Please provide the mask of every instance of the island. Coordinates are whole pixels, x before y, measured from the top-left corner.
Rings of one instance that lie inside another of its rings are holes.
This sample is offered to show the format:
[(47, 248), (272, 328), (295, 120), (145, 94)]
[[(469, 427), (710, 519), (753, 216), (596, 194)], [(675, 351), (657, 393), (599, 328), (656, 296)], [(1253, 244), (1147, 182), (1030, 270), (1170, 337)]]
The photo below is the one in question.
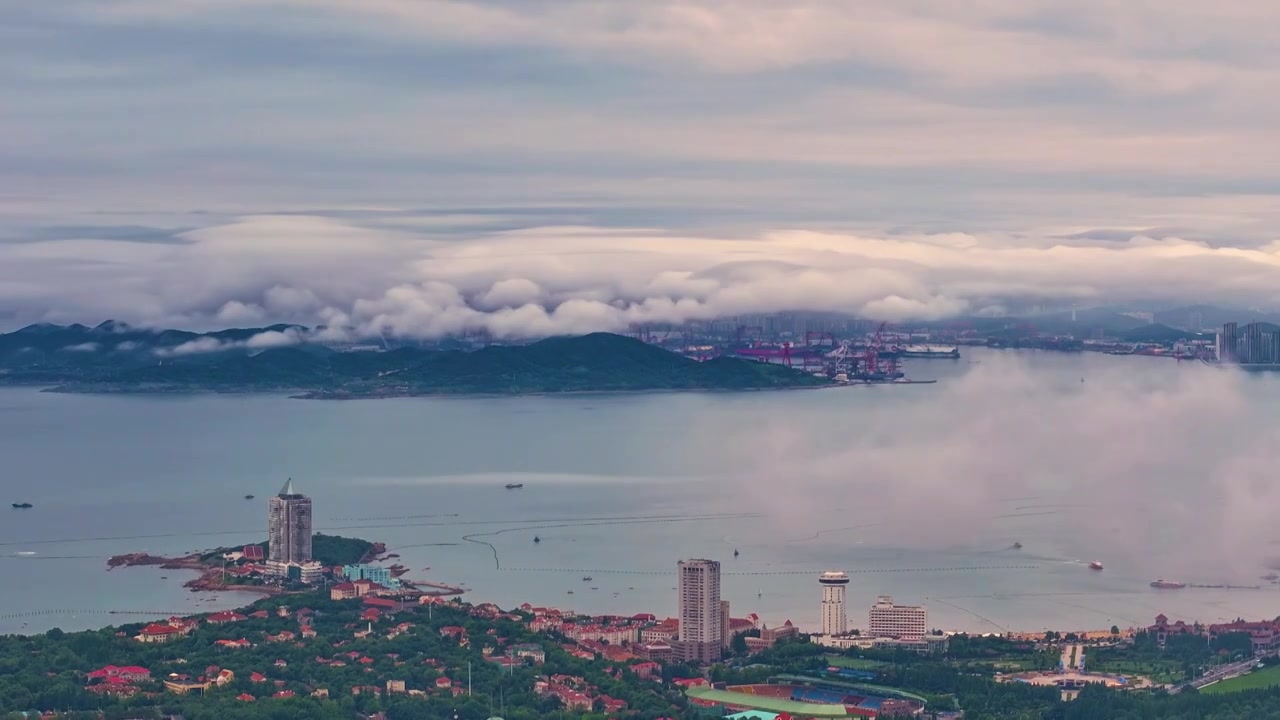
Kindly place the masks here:
[[(238, 547), (220, 547), (179, 557), (165, 557), (142, 553), (131, 553), (113, 556), (106, 561), (108, 568), (143, 566), (157, 566), (163, 569), (176, 569), (196, 571), (199, 576), (185, 582), (184, 586), (194, 591), (244, 591), (275, 595), (309, 590), (307, 586), (285, 583), (267, 577), (258, 563), (269, 555), (268, 542), (264, 542)], [(316, 533), (312, 539), (312, 557), (327, 568), (367, 563), (399, 557), (394, 555), (384, 555), (386, 549), (383, 543)], [(402, 576), (407, 570), (396, 563), (387, 568), (394, 577)]]
[(0, 384), (36, 385), (60, 393), (224, 393), (281, 392), (307, 399), (340, 399), (451, 395), (515, 395), (584, 392), (702, 391), (737, 391), (826, 387), (833, 380), (781, 365), (724, 355), (702, 361), (633, 338), (609, 333), (550, 338), (522, 345), (490, 345), (477, 349), (453, 349), (442, 345), (363, 349), (337, 348), (309, 342), (267, 347), (249, 341), (265, 335), (273, 339), (290, 337), (290, 325), (202, 334), (73, 325), (69, 326), (33, 326), (0, 336)]

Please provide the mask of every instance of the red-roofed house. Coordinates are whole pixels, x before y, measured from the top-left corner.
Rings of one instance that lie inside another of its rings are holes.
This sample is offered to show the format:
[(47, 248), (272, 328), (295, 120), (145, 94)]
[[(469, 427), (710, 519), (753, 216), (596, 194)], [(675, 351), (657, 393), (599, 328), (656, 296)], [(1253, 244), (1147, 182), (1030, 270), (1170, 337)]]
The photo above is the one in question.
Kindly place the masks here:
[(146, 626), (135, 638), (138, 642), (150, 643), (165, 642), (185, 636), (187, 631), (183, 629), (167, 623), (153, 623)]
[(353, 583), (345, 582), (331, 586), (330, 593), (331, 600), (336, 600), (353, 599), (358, 596), (356, 587)]
[(151, 676), (149, 669), (137, 666), (128, 666), (120, 667), (109, 665), (87, 674), (87, 679), (92, 680), (104, 681), (116, 678), (129, 682), (139, 682), (149, 680)]
[(269, 613), (264, 610), (259, 610), (249, 614), (249, 618), (250, 617), (257, 619), (265, 619), (269, 617)]
[(267, 681), (267, 677), (259, 672), (253, 671), (250, 676), (250, 681), (254, 683), (259, 683)]
[(660, 675), (662, 666), (658, 663), (653, 661), (646, 661), (629, 666), (629, 670), (636, 674), (640, 678), (649, 678), (656, 674)]
[(449, 689), (452, 685), (452, 681), (447, 677), (441, 677), (436, 679), (435, 684), (436, 689)]
[(363, 596), (363, 602), (366, 606), (382, 608), (392, 610), (399, 609), (399, 603), (395, 600), (373, 596)]
[(250, 695), (246, 693), (242, 693), (235, 698), (241, 701), (247, 702), (251, 702), (255, 700), (254, 696)]
[(205, 621), (211, 624), (223, 624), (242, 621), (247, 617), (233, 611), (225, 611), (212, 614)]
[(274, 693), (273, 697), (278, 698), (290, 698), (295, 697), (295, 693), (290, 690), (282, 690)]
[(214, 642), (216, 646), (241, 649), (250, 647), (253, 645), (246, 639), (243, 638), (239, 640), (221, 639)]
[(601, 695), (598, 699), (606, 713), (617, 713), (626, 709), (627, 705), (625, 701), (605, 695)]

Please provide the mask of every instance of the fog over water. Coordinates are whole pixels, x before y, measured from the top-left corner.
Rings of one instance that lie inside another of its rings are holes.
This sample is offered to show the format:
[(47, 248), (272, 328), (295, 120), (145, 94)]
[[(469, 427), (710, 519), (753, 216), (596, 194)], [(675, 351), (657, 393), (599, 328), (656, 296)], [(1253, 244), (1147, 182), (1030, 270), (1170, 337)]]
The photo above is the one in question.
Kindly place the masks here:
[[(1104, 627), (1148, 622), (1157, 613), (1202, 621), (1280, 615), (1280, 591), (1259, 579), (1280, 556), (1272, 509), (1280, 502), (1279, 381), (1165, 359), (967, 349), (960, 361), (909, 361), (909, 376), (940, 379), (933, 385), (733, 394), (574, 395), (565, 397), (408, 399), (344, 402), (301, 401), (272, 396), (141, 397), (56, 395), (28, 389), (0, 389), (0, 484), (9, 502), (32, 501), (33, 510), (12, 512), (0, 528), (0, 561), (9, 581), (0, 586), (0, 632), (93, 627), (147, 617), (106, 615), (107, 610), (203, 611), (240, 603), (244, 596), (188, 594), (181, 572), (146, 568), (105, 571), (106, 556), (133, 551), (168, 553), (265, 538), (265, 499), (289, 476), (314, 500), (317, 530), (384, 541), (418, 579), (465, 584), (473, 601), (550, 604), (593, 612), (674, 614), (675, 561), (694, 556), (722, 559), (735, 616), (757, 611), (770, 624), (790, 619), (809, 629), (817, 622), (817, 572), (834, 568), (851, 572), (850, 619), (857, 626), (878, 593), (929, 606), (931, 626), (976, 630)], [(1266, 589), (1156, 591), (1147, 584), (1158, 577), (1199, 584), (1264, 585)], [(44, 609), (74, 610), (76, 614), (28, 615)], [(1085, 568), (1095, 558), (1107, 566), (1101, 573)]]

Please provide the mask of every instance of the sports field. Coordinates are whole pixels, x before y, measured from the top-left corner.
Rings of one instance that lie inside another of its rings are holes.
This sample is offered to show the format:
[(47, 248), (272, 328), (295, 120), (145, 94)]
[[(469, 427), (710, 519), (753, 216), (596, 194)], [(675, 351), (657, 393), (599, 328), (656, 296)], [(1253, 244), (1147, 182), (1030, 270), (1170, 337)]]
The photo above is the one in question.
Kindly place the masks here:
[(848, 713), (843, 705), (828, 705), (794, 701), (787, 699), (752, 695), (743, 693), (712, 689), (708, 687), (691, 687), (685, 693), (690, 698), (737, 707), (743, 707), (777, 713), (785, 713), (796, 716), (819, 718), (848, 718)]

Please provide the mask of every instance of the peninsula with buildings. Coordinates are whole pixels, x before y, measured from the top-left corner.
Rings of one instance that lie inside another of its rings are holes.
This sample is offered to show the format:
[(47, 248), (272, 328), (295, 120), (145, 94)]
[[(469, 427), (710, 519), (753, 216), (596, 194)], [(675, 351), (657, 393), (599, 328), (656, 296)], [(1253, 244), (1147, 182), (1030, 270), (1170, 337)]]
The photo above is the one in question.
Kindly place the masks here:
[(323, 585), (347, 586), (357, 582), (368, 582), (378, 587), (403, 593), (406, 597), (451, 595), (461, 593), (461, 589), (447, 585), (405, 581), (406, 568), (398, 564), (382, 565), (375, 561), (392, 559), (381, 542), (313, 533), (312, 499), (300, 493), (290, 477), (277, 494), (268, 499), (268, 541), (232, 548), (223, 547), (174, 558), (138, 553), (113, 556), (107, 562), (108, 567), (146, 566), (197, 571), (200, 575), (184, 584), (194, 591), (245, 591), (271, 595), (304, 593)]

